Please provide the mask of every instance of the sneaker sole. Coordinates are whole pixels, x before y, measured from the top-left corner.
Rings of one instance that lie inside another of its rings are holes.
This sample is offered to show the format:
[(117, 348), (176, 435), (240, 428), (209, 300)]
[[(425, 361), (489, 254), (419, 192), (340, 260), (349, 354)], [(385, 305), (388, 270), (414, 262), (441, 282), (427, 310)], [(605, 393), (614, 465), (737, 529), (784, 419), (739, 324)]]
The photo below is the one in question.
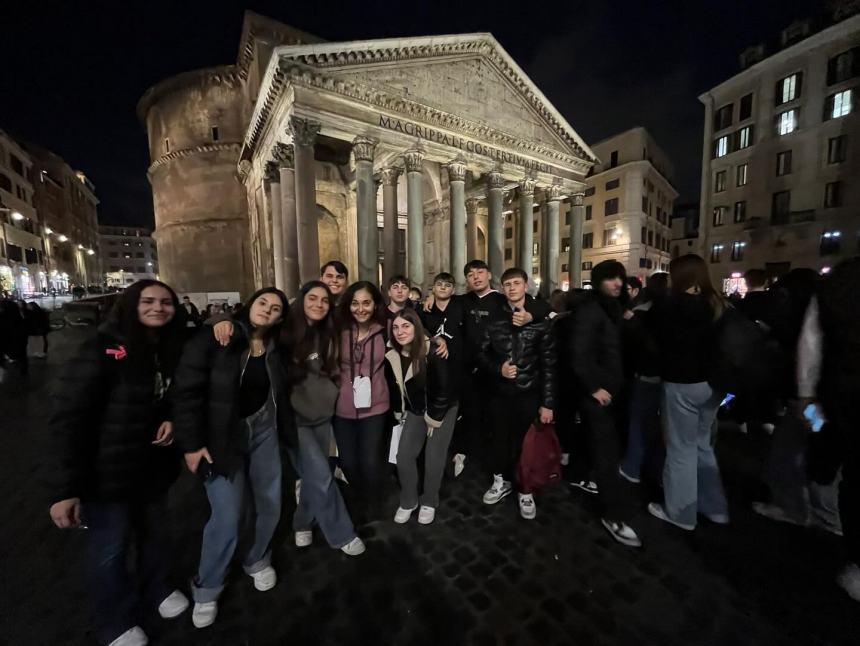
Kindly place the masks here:
[(591, 495), (597, 495), (599, 492), (599, 490), (590, 489), (586, 487), (579, 483), (571, 482), (570, 481), (569, 485)]
[(496, 504), (504, 498), (512, 493), (513, 489), (511, 488), (499, 495), (499, 497), (494, 500), (487, 500), (485, 497), (483, 500), (484, 504), (491, 505)]
[(642, 544), (641, 540), (637, 539), (636, 540), (626, 539), (616, 534), (605, 520), (601, 519), (601, 523), (614, 540), (628, 547), (641, 548)]
[(668, 517), (664, 511), (662, 514), (658, 514), (653, 511), (650, 504), (648, 507), (648, 512), (654, 517), (662, 521), (686, 531), (690, 531), (691, 532), (695, 530), (695, 526), (685, 525), (677, 522)]
[(621, 477), (627, 481), (633, 484), (641, 484), (641, 478), (635, 478), (627, 474), (620, 468), (619, 468), (618, 472)]

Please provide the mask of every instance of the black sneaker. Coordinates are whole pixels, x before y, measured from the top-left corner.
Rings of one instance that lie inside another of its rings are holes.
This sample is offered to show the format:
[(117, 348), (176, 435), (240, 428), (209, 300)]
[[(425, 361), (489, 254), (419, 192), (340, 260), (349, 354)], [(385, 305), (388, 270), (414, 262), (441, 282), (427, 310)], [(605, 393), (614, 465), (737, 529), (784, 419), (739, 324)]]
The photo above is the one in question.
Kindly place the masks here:
[(595, 495), (599, 493), (597, 485), (594, 481), (580, 480), (582, 481), (575, 481), (569, 482), (570, 486), (577, 488), (587, 493)]

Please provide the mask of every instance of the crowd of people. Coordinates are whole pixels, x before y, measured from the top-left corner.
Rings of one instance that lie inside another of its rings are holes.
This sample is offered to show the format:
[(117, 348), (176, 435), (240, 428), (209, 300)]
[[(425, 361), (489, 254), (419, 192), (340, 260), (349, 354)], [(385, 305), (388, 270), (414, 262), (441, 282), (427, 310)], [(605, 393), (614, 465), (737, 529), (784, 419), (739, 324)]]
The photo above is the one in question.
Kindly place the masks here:
[[(16, 364), (22, 376), (27, 376), (29, 372), (29, 357), (47, 358), (48, 348), (48, 335), (50, 331), (49, 314), (38, 303), (4, 297), (0, 302), (0, 370), (9, 361)], [(35, 338), (38, 345), (31, 350), (27, 350), (31, 338)]]
[[(622, 546), (641, 547), (635, 526), (640, 507), (636, 484), (651, 482), (663, 495), (646, 506), (650, 515), (688, 532), (701, 520), (725, 525), (731, 521), (714, 448), (717, 412), (725, 405), (748, 432), (772, 433), (774, 440), (763, 478), (772, 494), (755, 508), (767, 517), (844, 532), (849, 562), (837, 581), (860, 602), (860, 455), (852, 397), (860, 391), (860, 340), (855, 330), (860, 259), (845, 262), (825, 277), (795, 269), (764, 293), (757, 273), (747, 275), (752, 293), (734, 304), (714, 290), (703, 258), (687, 254), (643, 284), (610, 259), (593, 267), (590, 288), (553, 293), (549, 301), (529, 295), (529, 274), (515, 267), (499, 276), (497, 292), (487, 263), (474, 259), (463, 268), (468, 292), (457, 295), (454, 275), (438, 273), (426, 298), (405, 276), (394, 276), (381, 288), (367, 280), (349, 284), (347, 268), (339, 261), (328, 262), (292, 303), (274, 286), (259, 290), (234, 311), (202, 314), (161, 281), (143, 280), (125, 289), (109, 317), (59, 374), (45, 471), (55, 525), (89, 528), (88, 569), (99, 641), (114, 646), (147, 644), (139, 613), (151, 608), (167, 619), (179, 616), (191, 605), (183, 592), (170, 587), (169, 529), (164, 524), (167, 494), (182, 464), (200, 478), (212, 511), (203, 531), (198, 568), (191, 585), (193, 625), (204, 628), (216, 621), (219, 597), (240, 538), (243, 514), (252, 514), (253, 539), (243, 544), (243, 568), (260, 592), (277, 585), (271, 544), (282, 515), (283, 490), (294, 491), (281, 456), (295, 475), (296, 508), (291, 521), (295, 546), (307, 547), (318, 532), (330, 547), (356, 558), (366, 550), (355, 525), (376, 520), (433, 524), (440, 506), (440, 488), (449, 463), (456, 478), (466, 469), (485, 469), (488, 486), (481, 502), (494, 506), (516, 491), (517, 510), (526, 522), (537, 517), (536, 491), (520, 477), (523, 441), (530, 429), (559, 434), (570, 485), (598, 501), (597, 521)], [(395, 466), (400, 498), (396, 509), (381, 509), (391, 461)], [(128, 536), (136, 543), (138, 562), (133, 576), (127, 571)], [(839, 479), (839, 515), (826, 500)]]

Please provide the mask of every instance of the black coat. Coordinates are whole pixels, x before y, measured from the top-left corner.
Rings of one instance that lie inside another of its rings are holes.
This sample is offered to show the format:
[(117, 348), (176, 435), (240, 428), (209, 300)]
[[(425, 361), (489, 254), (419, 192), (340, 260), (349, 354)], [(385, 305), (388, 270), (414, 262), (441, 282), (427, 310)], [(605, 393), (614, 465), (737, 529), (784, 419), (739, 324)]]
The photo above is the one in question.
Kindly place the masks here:
[(170, 386), (160, 400), (156, 401), (156, 369), (143, 370), (136, 366), (125, 352), (124, 341), (116, 330), (104, 324), (96, 334), (87, 339), (65, 365), (54, 385), (54, 408), (49, 420), (49, 443), (43, 479), (48, 488), (51, 502), (77, 497), (86, 500), (116, 501), (154, 498), (164, 494), (179, 474), (180, 456), (174, 447), (157, 447), (152, 445), (161, 422), (171, 419)]
[(597, 290), (584, 294), (573, 303), (567, 330), (566, 356), (562, 359), (566, 361), (579, 397), (589, 396), (601, 388), (616, 396), (620, 393), (624, 380), (621, 350), (620, 329), (622, 310), (618, 300), (603, 296)]
[(397, 415), (402, 416), (406, 411), (423, 416), (428, 425), (436, 427), (440, 426), (447, 411), (457, 403), (456, 393), (453, 388), (451, 369), (448, 360), (438, 357), (432, 346), (428, 348), (423, 367), (418, 375), (414, 375), (411, 361), (404, 375), (400, 353), (393, 348), (386, 353), (386, 377), (388, 381), (391, 410)]
[[(554, 409), (556, 378), (556, 353), (554, 336), (551, 329), (550, 308), (544, 301), (534, 301), (530, 304), (538, 310), (538, 315), (528, 310), (534, 317), (533, 321), (523, 326), (515, 326), (512, 321), (513, 312), (506, 301), (500, 310), (487, 325), (477, 358), (479, 368), (490, 379), (497, 395), (529, 393), (533, 392), (539, 395), (541, 407)], [(517, 368), (517, 376), (513, 379), (502, 378), (501, 369), (504, 362), (510, 360)]]
[[(249, 339), (243, 325), (237, 324), (229, 346), (223, 347), (215, 340), (211, 327), (204, 327), (186, 344), (173, 385), (173, 400), (175, 404), (174, 434), (181, 450), (185, 453), (207, 448), (213, 460), (212, 469), (217, 474), (230, 475), (243, 466), (248, 432), (238, 414), (238, 402), (242, 371), (249, 353)], [(295, 426), (289, 400), (289, 395), (284, 367), (275, 343), (270, 343), (266, 354), (266, 364), (277, 412), (277, 421), (280, 439), (289, 446), (297, 446)]]
[(665, 381), (672, 383), (699, 383), (708, 381), (712, 374), (714, 348), (716, 344), (716, 329), (713, 309), (703, 295), (682, 294), (672, 294), (655, 305), (652, 309), (652, 330), (657, 341), (661, 362), (660, 376)]

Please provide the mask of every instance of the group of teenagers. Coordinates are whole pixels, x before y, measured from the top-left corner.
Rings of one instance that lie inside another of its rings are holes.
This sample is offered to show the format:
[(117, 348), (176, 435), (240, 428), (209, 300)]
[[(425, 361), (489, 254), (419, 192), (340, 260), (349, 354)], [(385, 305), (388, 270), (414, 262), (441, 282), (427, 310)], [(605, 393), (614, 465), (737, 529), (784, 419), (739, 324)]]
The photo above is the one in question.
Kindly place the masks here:
[[(575, 484), (599, 500), (600, 522), (618, 543), (637, 548), (643, 543), (628, 523), (638, 507), (627, 481), (636, 482), (646, 457), (644, 430), (632, 424), (622, 467), (616, 403), (631, 384), (623, 361), (634, 363), (631, 401), (641, 419), (661, 407), (667, 448), (662, 480), (666, 501), (647, 506), (653, 516), (692, 531), (700, 514), (717, 523), (728, 523), (728, 510), (711, 444), (711, 430), (722, 395), (707, 384), (714, 323), (726, 305), (711, 285), (704, 260), (691, 254), (674, 260), (662, 281), (666, 297), (633, 309), (623, 264), (607, 260), (592, 269), (592, 289), (554, 295), (553, 303), (528, 295), (529, 275), (520, 268), (507, 269), (499, 278), (501, 292), (494, 291), (488, 264), (474, 259), (463, 268), (468, 292), (457, 296), (452, 274), (438, 273), (426, 301), (410, 300), (410, 280), (400, 275), (386, 281), (387, 299), (371, 281), (348, 282), (348, 269), (336, 260), (322, 266), (320, 279), (304, 284), (292, 304), (281, 290), (269, 286), (254, 293), (237, 313), (214, 317), (188, 337), (188, 308), (166, 284), (148, 279), (128, 287), (96, 334), (86, 340), (57, 377), (45, 473), (55, 525), (88, 528), (88, 573), (98, 639), (112, 646), (148, 644), (140, 619), (155, 610), (166, 620), (181, 615), (191, 605), (184, 594), (171, 586), (167, 494), (182, 464), (200, 477), (211, 508), (203, 533), (199, 566), (191, 584), (194, 626), (211, 626), (247, 513), (254, 531), (242, 564), (257, 590), (268, 591), (278, 582), (271, 558), (273, 536), (282, 516), (282, 455), (286, 455), (296, 475), (296, 509), (291, 521), (296, 547), (310, 546), (318, 529), (330, 547), (354, 557), (366, 551), (350, 513), (361, 504), (372, 518), (387, 474), (386, 454), (395, 458), (400, 491), (395, 523), (433, 523), (438, 508), (440, 487), (451, 453), (455, 476), (478, 457), (493, 478), (482, 502), (494, 505), (516, 490), (520, 516), (532, 520), (537, 513), (534, 495), (515, 478), (524, 436), (532, 424), (554, 424), (565, 433), (575, 425), (584, 437), (573, 439), (582, 475)], [(639, 334), (633, 359), (621, 356), (627, 327)], [(130, 577), (126, 561), (131, 540), (137, 545), (137, 573)], [(335, 473), (349, 483), (346, 503)]]

